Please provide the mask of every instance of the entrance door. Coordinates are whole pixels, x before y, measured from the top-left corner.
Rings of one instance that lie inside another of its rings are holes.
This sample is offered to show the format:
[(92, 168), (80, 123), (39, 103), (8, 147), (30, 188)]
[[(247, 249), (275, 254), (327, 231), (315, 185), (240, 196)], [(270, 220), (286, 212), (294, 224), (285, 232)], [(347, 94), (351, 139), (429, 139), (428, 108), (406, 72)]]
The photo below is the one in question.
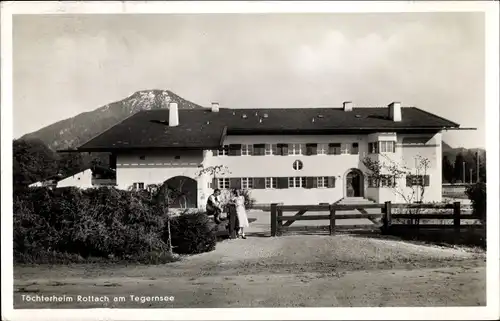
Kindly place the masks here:
[(361, 197), (362, 195), (362, 178), (361, 174), (356, 171), (352, 171), (347, 174), (346, 179), (346, 197)]

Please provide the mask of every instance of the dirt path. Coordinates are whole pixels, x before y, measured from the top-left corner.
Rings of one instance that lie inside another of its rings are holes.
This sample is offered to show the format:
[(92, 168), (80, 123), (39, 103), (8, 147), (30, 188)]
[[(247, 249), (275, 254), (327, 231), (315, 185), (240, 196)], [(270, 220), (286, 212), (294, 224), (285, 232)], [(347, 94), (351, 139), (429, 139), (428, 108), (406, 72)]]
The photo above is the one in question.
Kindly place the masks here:
[[(485, 304), (485, 253), (455, 249), (418, 245), (390, 239), (348, 236), (294, 235), (275, 238), (254, 236), (244, 240), (230, 240), (219, 243), (215, 251), (185, 258), (179, 262), (157, 266), (122, 266), (82, 265), (50, 267), (46, 266), (30, 266), (15, 267), (15, 289), (14, 300), (16, 308), (63, 308), (122, 307), (137, 308), (154, 307), (197, 308), (218, 307), (366, 306), (472, 306)], [(29, 303), (26, 299), (35, 295), (70, 297), (73, 302)], [(129, 296), (174, 296), (174, 302), (136, 302)], [(110, 301), (105, 303), (77, 302), (77, 296), (106, 296)], [(124, 296), (124, 302), (112, 302), (120, 296)]]

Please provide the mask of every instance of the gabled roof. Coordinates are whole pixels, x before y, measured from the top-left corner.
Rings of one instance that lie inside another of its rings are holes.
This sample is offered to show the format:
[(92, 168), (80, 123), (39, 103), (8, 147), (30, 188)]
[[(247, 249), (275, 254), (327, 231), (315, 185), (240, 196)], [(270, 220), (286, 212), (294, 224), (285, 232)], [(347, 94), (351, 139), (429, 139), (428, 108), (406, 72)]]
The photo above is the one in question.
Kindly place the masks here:
[(388, 118), (388, 108), (355, 108), (351, 111), (347, 112), (340, 108), (304, 108), (282, 109), (232, 109), (220, 108), (218, 112), (213, 112), (209, 109), (179, 110), (179, 125), (175, 127), (168, 127), (169, 109), (142, 111), (135, 114), (92, 139), (77, 149), (81, 151), (110, 151), (124, 149), (212, 149), (220, 147), (226, 134), (311, 134), (348, 133), (387, 131), (416, 130), (420, 131), (431, 130), (437, 131), (447, 128), (458, 128), (458, 124), (414, 107), (402, 107), (402, 121), (394, 122)]

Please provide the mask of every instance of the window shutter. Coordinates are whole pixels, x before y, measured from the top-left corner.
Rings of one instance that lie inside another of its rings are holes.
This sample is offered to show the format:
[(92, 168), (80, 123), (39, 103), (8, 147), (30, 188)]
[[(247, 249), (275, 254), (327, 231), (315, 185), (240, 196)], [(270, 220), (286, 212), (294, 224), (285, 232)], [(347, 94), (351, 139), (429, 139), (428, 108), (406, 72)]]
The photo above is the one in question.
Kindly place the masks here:
[(406, 178), (406, 185), (407, 187), (411, 187), (412, 185), (412, 177), (411, 175), (407, 175)]
[(228, 154), (231, 156), (240, 156), (241, 154), (241, 144), (233, 144), (229, 145), (229, 150)]
[(218, 188), (218, 186), (217, 182), (218, 182), (217, 178), (213, 178), (212, 181), (212, 189), (214, 189)]
[(313, 188), (314, 186), (313, 181), (314, 177), (306, 177), (306, 184), (305, 188)]
[(265, 144), (254, 144), (253, 147), (254, 151), (253, 155), (258, 156), (265, 155)]
[(230, 178), (229, 187), (233, 189), (240, 189), (242, 188), (241, 183), (241, 178)]
[(277, 147), (276, 155), (283, 155), (283, 144), (278, 144), (276, 145)]
[(253, 188), (256, 189), (264, 189), (265, 187), (265, 178), (259, 177), (255, 177), (257, 178), (253, 178), (253, 184), (254, 184)]
[(328, 177), (328, 188), (334, 188), (335, 186), (335, 177)]
[(281, 189), (288, 188), (288, 177), (279, 177), (277, 181), (277, 188)]
[(359, 151), (358, 145), (359, 147), (358, 143), (352, 143), (351, 154), (357, 155)]
[(428, 175), (424, 175), (424, 186), (429, 186), (430, 184), (430, 176)]
[(306, 155), (317, 155), (317, 144), (306, 144)]
[(288, 145), (286, 144), (282, 144), (281, 147), (281, 155), (284, 156), (288, 155)]

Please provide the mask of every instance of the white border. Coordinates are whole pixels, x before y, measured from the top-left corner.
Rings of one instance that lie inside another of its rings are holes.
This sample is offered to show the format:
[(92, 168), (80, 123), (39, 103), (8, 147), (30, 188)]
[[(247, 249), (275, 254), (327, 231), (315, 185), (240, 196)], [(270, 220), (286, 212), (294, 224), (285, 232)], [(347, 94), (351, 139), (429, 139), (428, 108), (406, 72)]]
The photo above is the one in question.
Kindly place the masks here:
[[(499, 32), (498, 3), (489, 1), (456, 1), (428, 2), (392, 1), (314, 2), (310, 1), (294, 2), (129, 2), (10, 2), (1, 2), (1, 151), (1, 161), (2, 279), (2, 319), (9, 320), (42, 320), (107, 319), (130, 320), (182, 320), (235, 320), (240, 318), (262, 320), (278, 319), (301, 320), (315, 319), (378, 320), (454, 319), (458, 320), (479, 319), (496, 319), (500, 316), (499, 305), (499, 235), (498, 172), (499, 156), (498, 151), (499, 123)], [(12, 223), (12, 168), (12, 14), (21, 14), (108, 13), (108, 14), (133, 13), (245, 13), (362, 12), (440, 12), (460, 12), (477, 11), (486, 13), (486, 101), (488, 200), (488, 211), (487, 292), (487, 307), (441, 308), (322, 308), (226, 309), (131, 309), (31, 310), (13, 310)]]

